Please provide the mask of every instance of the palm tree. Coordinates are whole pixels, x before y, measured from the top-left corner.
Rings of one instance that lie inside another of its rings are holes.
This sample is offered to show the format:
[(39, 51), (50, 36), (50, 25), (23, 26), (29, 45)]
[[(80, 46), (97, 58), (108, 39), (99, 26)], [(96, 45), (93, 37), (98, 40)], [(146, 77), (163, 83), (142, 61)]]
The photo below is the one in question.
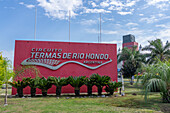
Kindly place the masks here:
[(168, 41), (165, 46), (163, 44), (161, 40), (159, 39), (155, 39), (157, 40), (148, 41), (149, 43), (149, 45), (144, 47), (142, 50), (144, 51), (148, 51), (151, 53), (146, 53), (145, 55), (147, 58), (147, 63), (152, 64), (152, 63), (156, 63), (157, 62), (156, 58), (160, 59), (160, 61), (169, 60), (170, 58), (170, 48), (169, 50), (170, 46), (170, 44)]
[(109, 84), (106, 85), (105, 91), (111, 95), (113, 95), (114, 92), (118, 90), (116, 89), (122, 86), (122, 83), (120, 82), (113, 81), (115, 82), (111, 81), (107, 83)]
[(42, 90), (42, 94), (43, 96), (47, 96), (47, 93), (48, 89), (52, 87), (52, 84), (49, 79), (47, 79), (44, 77), (43, 77), (39, 79), (38, 86), (37, 87)]
[(93, 74), (91, 77), (92, 82), (93, 80), (94, 85), (96, 85), (98, 89), (98, 95), (102, 95), (102, 90), (105, 85), (107, 85), (111, 78), (108, 76), (104, 76), (106, 75), (102, 76), (98, 75), (100, 74)]
[(137, 69), (140, 68), (142, 63), (145, 63), (145, 58), (143, 54), (142, 55), (138, 49), (137, 51), (137, 46), (134, 46), (130, 49), (126, 48), (126, 47), (122, 49), (122, 53), (121, 51), (117, 56), (118, 60), (118, 64), (119, 63), (123, 61), (124, 62), (123, 66), (121, 70), (122, 70), (122, 74), (126, 77), (130, 77), (131, 79), (131, 85), (133, 84), (132, 77), (136, 72)]
[(143, 68), (144, 71), (142, 76), (138, 78), (140, 79), (137, 80), (142, 79), (142, 85), (145, 92), (145, 100), (147, 100), (147, 98), (148, 92), (155, 91), (158, 89), (160, 89), (160, 93), (162, 97), (163, 102), (165, 102), (170, 103), (170, 62), (166, 61), (165, 62), (165, 63), (160, 61), (159, 59), (158, 62), (158, 63), (153, 65), (149, 65), (149, 66)]
[(85, 80), (86, 76), (79, 76), (77, 77), (69, 76), (68, 81), (69, 79), (69, 84), (73, 87), (74, 87), (76, 97), (77, 96), (81, 95), (80, 94), (80, 87), (84, 85), (85, 84)]
[(24, 79), (28, 84), (28, 85), (31, 89), (31, 97), (35, 97), (36, 93), (36, 88), (38, 87), (38, 83), (40, 78), (38, 77), (33, 78), (29, 77), (28, 78), (24, 78)]
[(28, 86), (28, 84), (25, 80), (24, 78), (22, 81), (18, 80), (19, 81), (8, 82), (10, 85), (17, 89), (17, 92), (19, 97), (23, 97), (23, 89)]
[(94, 75), (90, 76), (90, 77), (85, 79), (85, 84), (87, 87), (87, 92), (89, 96), (92, 95), (92, 87), (95, 85), (93, 79), (91, 77)]
[(132, 49), (129, 49), (126, 47), (122, 49), (122, 53), (121, 51), (117, 56), (118, 60), (118, 64), (119, 63), (123, 61), (130, 60), (134, 60), (139, 63), (142, 62), (146, 61), (145, 60), (144, 55), (143, 57), (143, 53), (142, 55), (138, 49), (137, 51), (137, 46), (133, 46)]
[(59, 78), (55, 77), (51, 77), (53, 76), (49, 77), (48, 76), (49, 82), (50, 80), (52, 84), (56, 86), (56, 96), (60, 96), (61, 95), (61, 91), (63, 85), (64, 86), (68, 85), (68, 78), (62, 77), (63, 78), (57, 77)]

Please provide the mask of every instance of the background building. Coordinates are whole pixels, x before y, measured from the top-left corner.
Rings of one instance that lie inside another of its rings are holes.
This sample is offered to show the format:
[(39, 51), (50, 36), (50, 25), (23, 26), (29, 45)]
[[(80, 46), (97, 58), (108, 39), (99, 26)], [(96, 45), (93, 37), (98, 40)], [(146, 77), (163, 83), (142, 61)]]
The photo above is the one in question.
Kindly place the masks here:
[(135, 36), (130, 34), (128, 35), (124, 35), (123, 38), (123, 42), (122, 46), (123, 48), (126, 47), (130, 49), (131, 48), (134, 46), (137, 46), (137, 50), (138, 48), (138, 44), (139, 43), (135, 42)]
[[(124, 35), (123, 38), (122, 48), (126, 47), (130, 49), (134, 46), (137, 46), (137, 51), (138, 49), (138, 44), (135, 40), (135, 36), (131, 34), (127, 34), (129, 35)], [(123, 63), (124, 62), (120, 62), (119, 64), (117, 64), (118, 73), (122, 67)], [(120, 53), (121, 51), (120, 47), (117, 53)], [(141, 48), (141, 47), (140, 46), (140, 48)]]

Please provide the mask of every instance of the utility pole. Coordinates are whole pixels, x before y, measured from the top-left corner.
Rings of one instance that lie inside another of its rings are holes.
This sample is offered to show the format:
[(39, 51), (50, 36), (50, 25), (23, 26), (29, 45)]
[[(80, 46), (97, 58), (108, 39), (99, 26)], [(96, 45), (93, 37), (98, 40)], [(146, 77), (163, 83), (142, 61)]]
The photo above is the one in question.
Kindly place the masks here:
[(97, 25), (98, 29), (97, 33), (98, 35), (98, 44), (100, 41), (100, 29), (99, 31), (100, 27), (99, 28), (100, 24), (99, 26), (100, 22), (100, 19), (99, 18), (97, 19), (98, 23), (98, 27)]
[(35, 26), (34, 31), (34, 40), (36, 40), (36, 24), (37, 12), (37, 7), (35, 7), (35, 24), (34, 28)]
[(69, 11), (69, 43), (70, 41), (70, 15), (71, 17), (70, 9)]
[(101, 12), (100, 14), (100, 44), (101, 42)]

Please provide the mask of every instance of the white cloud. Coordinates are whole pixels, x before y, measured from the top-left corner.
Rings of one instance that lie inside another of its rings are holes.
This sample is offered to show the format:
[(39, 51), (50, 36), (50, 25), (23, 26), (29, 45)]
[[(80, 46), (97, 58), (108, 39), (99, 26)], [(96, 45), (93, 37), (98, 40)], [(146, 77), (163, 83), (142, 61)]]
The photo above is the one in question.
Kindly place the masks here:
[(84, 19), (80, 22), (80, 24), (85, 25), (92, 25), (97, 23), (97, 20), (91, 20), (93, 19), (88, 20)]
[(88, 1), (88, 5), (90, 5), (94, 8), (99, 6), (96, 4), (98, 1)]
[(18, 3), (21, 5), (25, 5), (24, 6), (31, 9), (35, 7), (35, 5), (30, 4), (26, 4), (23, 2)]
[(139, 21), (148, 23), (152, 23), (157, 22), (161, 20), (168, 19), (170, 18), (170, 16), (166, 16), (165, 14), (158, 14), (156, 15), (152, 15), (149, 17), (145, 17), (140, 19)]
[(158, 8), (162, 10), (167, 10), (170, 5), (170, 1), (168, 0), (144, 0), (147, 2), (147, 6), (156, 6), (154, 7)]
[(102, 2), (101, 1), (100, 6), (104, 8), (109, 6), (109, 3), (108, 2), (110, 1), (106, 0)]
[(123, 6), (123, 3), (120, 1), (115, 0), (111, 0), (110, 4), (115, 6), (119, 6), (119, 7)]
[(83, 4), (82, 0), (48, 0), (50, 1), (44, 0), (37, 0), (39, 4), (38, 5), (42, 7), (42, 9), (43, 7), (45, 11), (47, 16), (54, 18), (63, 19), (67, 19), (69, 15), (69, 9), (71, 13), (71, 17), (74, 17), (76, 14), (77, 16), (76, 11), (81, 8)]
[(125, 15), (132, 14), (132, 12), (116, 12), (121, 15)]
[(159, 4), (163, 2), (169, 2), (169, 0), (145, 0), (148, 4), (149, 5), (154, 5)]
[(170, 28), (170, 24), (165, 24), (167, 25), (163, 24), (157, 24), (159, 25), (155, 25), (155, 27), (168, 28)]
[(169, 39), (170, 41), (170, 28), (162, 30), (160, 30), (158, 34), (157, 32), (158, 36), (159, 39), (159, 37), (165, 39), (166, 37), (167, 41)]
[(139, 14), (139, 16), (144, 16), (144, 14)]
[(136, 41), (140, 43), (143, 47), (149, 44), (148, 41), (158, 39), (158, 38), (162, 40), (164, 44), (165, 44), (167, 40), (170, 40), (170, 28), (164, 28), (157, 31), (158, 32), (148, 31), (142, 31), (142, 34), (138, 34), (136, 38)]
[(109, 35), (113, 34), (117, 34), (119, 32), (115, 31), (103, 30), (102, 29), (102, 34), (109, 34)]
[(35, 7), (35, 5), (24, 5), (28, 8), (30, 8), (30, 9)]
[(124, 6), (129, 7), (131, 7), (135, 5), (136, 3), (137, 1), (138, 3), (138, 0), (134, 1), (136, 0), (132, 1), (126, 2), (128, 3)]
[[(111, 35), (119, 33), (117, 31), (107, 30), (101, 30), (101, 31), (102, 34)], [(98, 34), (100, 32), (98, 30), (94, 29), (87, 29), (85, 30), (89, 33)]]
[(114, 21), (114, 18), (103, 18), (103, 20), (108, 21)]
[(109, 2), (110, 6), (108, 9), (111, 10), (116, 10), (120, 12), (122, 14), (126, 14), (121, 12), (126, 12), (122, 10), (127, 10), (127, 12), (129, 12), (133, 13), (130, 11), (132, 6), (136, 5), (136, 3), (140, 0), (131, 0), (121, 1), (115, 0), (111, 0), (110, 4)]
[(3, 7), (6, 9), (12, 9), (13, 10), (17, 8), (13, 7)]
[(139, 26), (137, 25), (139, 24), (130, 22), (125, 25), (127, 26)]
[(100, 33), (99, 32), (99, 31), (95, 29), (86, 29), (85, 28), (86, 32), (96, 34)]
[(21, 2), (18, 4), (23, 5), (24, 5), (24, 2)]
[(108, 11), (104, 9), (98, 9), (94, 8), (96, 9), (91, 9), (85, 8), (84, 11), (85, 9), (85, 13), (111, 13), (111, 11)]
[(91, 3), (92, 7), (97, 7), (99, 5), (95, 5), (97, 4), (93, 2)]

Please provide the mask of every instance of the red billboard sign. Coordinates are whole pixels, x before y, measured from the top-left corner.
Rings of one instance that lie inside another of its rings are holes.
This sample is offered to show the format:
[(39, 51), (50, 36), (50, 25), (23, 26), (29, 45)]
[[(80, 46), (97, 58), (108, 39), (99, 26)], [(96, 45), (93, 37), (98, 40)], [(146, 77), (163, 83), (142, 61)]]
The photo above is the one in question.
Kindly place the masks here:
[[(117, 81), (117, 53), (116, 44), (111, 44), (89, 43), (85, 43), (63, 42), (41, 41), (24, 41), (17, 40), (15, 43), (14, 68), (24, 65), (35, 65), (40, 71), (40, 72), (44, 77), (53, 76), (67, 77), (72, 75), (73, 76), (87, 76), (87, 77), (93, 74), (93, 73), (97, 73), (100, 75), (105, 75), (110, 76), (112, 80)], [(69, 85), (68, 86), (64, 86), (62, 90), (62, 93), (73, 93), (74, 89)], [(55, 93), (55, 86), (54, 86), (48, 90), (48, 93)], [(24, 94), (30, 94), (30, 90), (29, 87), (28, 87), (24, 89)], [(80, 92), (86, 92), (87, 90), (86, 86), (82, 86)], [(16, 90), (14, 87), (12, 90), (12, 94), (14, 95), (16, 94)], [(41, 92), (38, 88), (36, 93), (40, 94)], [(94, 92), (97, 91), (95, 87), (93, 89)]]

